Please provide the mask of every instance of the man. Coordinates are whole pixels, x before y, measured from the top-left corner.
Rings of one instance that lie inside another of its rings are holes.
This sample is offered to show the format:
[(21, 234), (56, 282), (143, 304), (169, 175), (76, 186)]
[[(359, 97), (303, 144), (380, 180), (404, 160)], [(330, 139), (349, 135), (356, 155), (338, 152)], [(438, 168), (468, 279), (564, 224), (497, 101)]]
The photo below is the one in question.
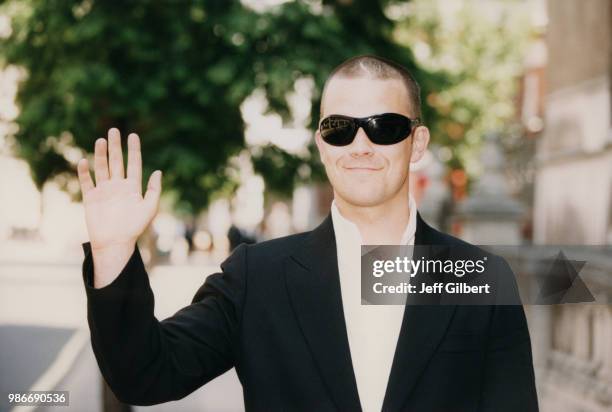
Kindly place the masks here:
[[(94, 352), (104, 377), (119, 399), (131, 404), (148, 405), (179, 399), (234, 366), (241, 382), (247, 411), (538, 411), (530, 344), (523, 308), (519, 305), (419, 305), (389, 306), (360, 305), (360, 244), (467, 245), (430, 227), (420, 218), (409, 192), (409, 163), (419, 161), (427, 147), (430, 132), (420, 122), (419, 87), (409, 73), (397, 64), (375, 56), (359, 56), (342, 63), (327, 80), (322, 100), (320, 127), (314, 137), (334, 193), (330, 214), (315, 230), (251, 245), (241, 245), (221, 264), (222, 272), (209, 275), (189, 305), (161, 323), (153, 315), (153, 293), (135, 241), (156, 214), (161, 188), (161, 172), (153, 172), (144, 197), (140, 194), (141, 166), (139, 139), (134, 133), (128, 137), (128, 177), (124, 177), (119, 131), (110, 129), (108, 164), (105, 139), (97, 139), (95, 153), (96, 186), (92, 181), (85, 158), (78, 165), (90, 242), (84, 244), (83, 274), (88, 301), (88, 317)], [(515, 291), (512, 276), (503, 278), (508, 290)], [(506, 263), (497, 258), (497, 267), (507, 271)]]

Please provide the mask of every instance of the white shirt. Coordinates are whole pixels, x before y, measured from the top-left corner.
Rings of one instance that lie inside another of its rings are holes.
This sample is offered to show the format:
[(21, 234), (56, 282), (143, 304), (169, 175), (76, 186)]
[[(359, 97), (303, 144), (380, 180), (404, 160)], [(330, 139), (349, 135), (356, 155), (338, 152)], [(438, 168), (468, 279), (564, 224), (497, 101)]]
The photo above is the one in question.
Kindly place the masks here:
[[(361, 305), (361, 250), (362, 238), (357, 226), (340, 214), (334, 199), (331, 206), (331, 212), (335, 235), (342, 300), (349, 344), (361, 405), (364, 412), (381, 411), (403, 317), (404, 305)], [(413, 197), (409, 194), (409, 221), (401, 239), (401, 245), (413, 245), (416, 229), (416, 204)]]

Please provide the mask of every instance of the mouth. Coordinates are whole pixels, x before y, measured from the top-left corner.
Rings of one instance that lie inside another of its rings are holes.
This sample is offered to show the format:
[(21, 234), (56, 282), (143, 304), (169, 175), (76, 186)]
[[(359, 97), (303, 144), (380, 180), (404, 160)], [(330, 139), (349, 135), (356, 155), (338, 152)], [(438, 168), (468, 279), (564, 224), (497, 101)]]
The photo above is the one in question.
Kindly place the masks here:
[(380, 171), (381, 169), (382, 168), (364, 167), (344, 167), (344, 169), (351, 171)]

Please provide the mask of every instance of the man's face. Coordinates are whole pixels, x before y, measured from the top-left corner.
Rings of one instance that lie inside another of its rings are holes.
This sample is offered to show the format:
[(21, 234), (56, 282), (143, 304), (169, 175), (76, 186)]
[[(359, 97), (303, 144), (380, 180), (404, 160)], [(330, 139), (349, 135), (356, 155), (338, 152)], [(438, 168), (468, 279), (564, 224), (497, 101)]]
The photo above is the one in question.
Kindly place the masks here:
[[(382, 204), (400, 193), (401, 189), (407, 189), (407, 179), (411, 160), (416, 161), (421, 157), (428, 141), (428, 132), (423, 146), (423, 138), (419, 139), (417, 150), (413, 153), (413, 139), (420, 130), (427, 128), (421, 127), (413, 131), (412, 136), (394, 145), (377, 145), (371, 142), (361, 127), (350, 145), (340, 147), (327, 144), (322, 139), (318, 130), (314, 136), (328, 177), (334, 189), (335, 196), (340, 196), (346, 202), (355, 206), (373, 206)], [(394, 79), (372, 79), (365, 77), (356, 78), (334, 78), (328, 84), (322, 103), (323, 113), (321, 119), (332, 114), (338, 114), (356, 117), (362, 117), (389, 112), (402, 114), (410, 118), (415, 117), (409, 112), (410, 104), (408, 94), (402, 81)]]

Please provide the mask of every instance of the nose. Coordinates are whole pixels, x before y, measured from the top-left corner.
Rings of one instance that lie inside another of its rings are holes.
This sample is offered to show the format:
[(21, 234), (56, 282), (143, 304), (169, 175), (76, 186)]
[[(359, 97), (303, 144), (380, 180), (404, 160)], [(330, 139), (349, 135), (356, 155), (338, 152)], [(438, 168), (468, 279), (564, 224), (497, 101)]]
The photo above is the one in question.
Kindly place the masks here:
[(363, 129), (364, 128), (359, 128), (353, 142), (349, 145), (350, 155), (354, 157), (358, 157), (372, 155), (373, 151), (372, 143)]

